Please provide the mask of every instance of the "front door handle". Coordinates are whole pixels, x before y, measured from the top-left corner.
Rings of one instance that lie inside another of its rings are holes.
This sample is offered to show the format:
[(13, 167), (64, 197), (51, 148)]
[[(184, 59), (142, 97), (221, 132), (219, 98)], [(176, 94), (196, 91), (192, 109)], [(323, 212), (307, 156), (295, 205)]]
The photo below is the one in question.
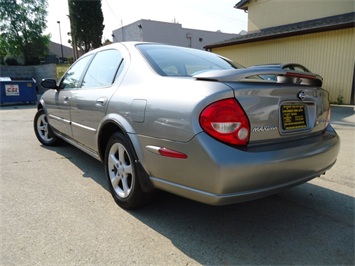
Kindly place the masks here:
[(64, 104), (68, 104), (69, 102), (70, 97), (66, 96), (63, 97), (63, 102)]

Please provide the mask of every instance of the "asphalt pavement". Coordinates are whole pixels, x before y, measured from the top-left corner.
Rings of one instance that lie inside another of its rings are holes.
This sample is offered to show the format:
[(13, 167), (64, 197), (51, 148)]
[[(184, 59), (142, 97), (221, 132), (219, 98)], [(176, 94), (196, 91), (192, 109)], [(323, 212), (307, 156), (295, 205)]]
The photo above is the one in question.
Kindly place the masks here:
[(0, 237), (0, 265), (194, 265), (354, 265), (354, 187), (355, 115), (353, 106), (332, 106), (332, 123), (341, 138), (341, 148), (337, 164), (323, 176), (297, 187), (276, 195), (255, 201), (219, 207), (208, 206), (162, 192), (149, 206), (133, 211), (126, 211), (118, 207), (112, 199), (105, 181), (103, 164), (68, 144), (51, 148), (41, 146), (33, 132), (33, 118), (36, 111), (34, 105), (10, 105), (0, 107)]

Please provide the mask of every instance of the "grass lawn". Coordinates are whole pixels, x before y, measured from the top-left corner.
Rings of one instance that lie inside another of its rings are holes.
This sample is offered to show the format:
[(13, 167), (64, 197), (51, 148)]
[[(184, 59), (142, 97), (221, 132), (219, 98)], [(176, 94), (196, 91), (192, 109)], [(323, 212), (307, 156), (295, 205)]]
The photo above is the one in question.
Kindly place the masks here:
[(65, 72), (68, 68), (69, 68), (70, 64), (59, 64), (55, 65), (57, 66), (57, 78), (60, 78)]

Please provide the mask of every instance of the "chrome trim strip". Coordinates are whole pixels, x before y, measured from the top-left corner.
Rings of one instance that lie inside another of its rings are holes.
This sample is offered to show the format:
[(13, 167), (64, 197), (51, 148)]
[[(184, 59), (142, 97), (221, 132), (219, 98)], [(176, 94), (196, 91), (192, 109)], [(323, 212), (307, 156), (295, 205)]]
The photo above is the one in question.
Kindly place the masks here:
[(50, 114), (49, 113), (49, 117), (55, 120), (59, 121), (63, 123), (69, 124), (70, 126), (70, 121), (66, 119), (60, 117)]
[(96, 133), (97, 130), (94, 128), (88, 127), (84, 125), (78, 123), (72, 122), (72, 126), (74, 126), (90, 131)]

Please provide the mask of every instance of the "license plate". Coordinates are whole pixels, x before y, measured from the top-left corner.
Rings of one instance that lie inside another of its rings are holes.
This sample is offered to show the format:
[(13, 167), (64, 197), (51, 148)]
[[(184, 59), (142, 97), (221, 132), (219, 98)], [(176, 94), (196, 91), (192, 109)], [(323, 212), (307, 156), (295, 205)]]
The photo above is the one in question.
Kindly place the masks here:
[(281, 108), (282, 118), (282, 122), (283, 130), (294, 130), (307, 128), (306, 118), (305, 113), (305, 106), (303, 105), (283, 105)]

